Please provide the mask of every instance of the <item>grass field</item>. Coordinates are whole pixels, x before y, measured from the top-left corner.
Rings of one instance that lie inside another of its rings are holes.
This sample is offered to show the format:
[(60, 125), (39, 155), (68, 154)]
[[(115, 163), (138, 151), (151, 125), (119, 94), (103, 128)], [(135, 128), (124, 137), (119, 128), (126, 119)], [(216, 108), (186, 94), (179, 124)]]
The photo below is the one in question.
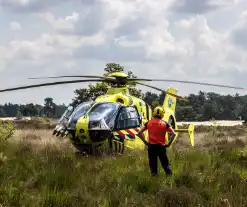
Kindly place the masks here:
[(236, 128), (228, 127), (196, 127), (195, 141), (196, 145), (194, 149), (190, 146), (187, 134), (181, 135), (169, 153), (169, 157), (174, 173), (173, 177), (168, 178), (159, 166), (160, 176), (156, 178), (150, 177), (149, 169), (147, 163), (147, 151), (127, 151), (123, 156), (81, 157), (77, 156), (74, 149), (66, 139), (60, 139), (51, 136), (51, 130), (20, 129), (6, 142), (1, 143), (0, 149), (3, 153), (0, 157), (0, 205), (6, 207), (11, 206), (42, 206), (46, 207), (53, 206), (66, 207), (89, 206), (113, 206), (194, 206), (231, 206), (236, 207), (247, 206), (247, 155), (245, 151), (246, 141), (245, 131), (243, 125)]

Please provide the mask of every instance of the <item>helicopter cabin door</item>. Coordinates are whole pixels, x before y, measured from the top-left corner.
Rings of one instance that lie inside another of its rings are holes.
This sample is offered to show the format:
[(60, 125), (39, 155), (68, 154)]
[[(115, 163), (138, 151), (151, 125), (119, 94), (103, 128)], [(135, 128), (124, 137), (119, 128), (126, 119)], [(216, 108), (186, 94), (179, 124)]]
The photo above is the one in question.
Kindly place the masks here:
[(114, 137), (117, 141), (124, 142), (125, 147), (132, 148), (137, 148), (143, 146), (143, 144), (141, 140), (137, 135), (138, 131), (140, 130), (141, 124), (141, 118), (135, 106), (123, 106), (120, 110), (116, 118), (115, 126), (115, 130), (113, 131)]

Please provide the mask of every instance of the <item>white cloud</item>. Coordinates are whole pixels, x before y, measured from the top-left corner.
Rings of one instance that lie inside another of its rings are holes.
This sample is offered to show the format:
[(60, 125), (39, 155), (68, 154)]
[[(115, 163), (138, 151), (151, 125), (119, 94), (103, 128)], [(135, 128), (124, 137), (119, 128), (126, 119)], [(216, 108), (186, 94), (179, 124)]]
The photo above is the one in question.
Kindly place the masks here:
[(171, 8), (172, 8), (173, 11), (186, 13), (199, 14), (205, 13), (217, 10), (224, 9), (229, 9), (234, 6), (241, 2), (243, 0), (205, 0), (201, 1), (195, 0), (179, 0), (174, 3)]
[(210, 5), (210, 6), (219, 8), (224, 7), (230, 7), (235, 5), (236, 4), (240, 3), (242, 0), (210, 0), (209, 2), (208, 0), (208, 5)]
[(11, 30), (15, 31), (19, 31), (23, 29), (22, 28), (21, 26), (18, 22), (12, 21), (14, 22), (10, 22), (10, 26)]
[[(7, 61), (9, 64), (13, 61), (29, 61), (30, 63), (34, 62), (37, 64), (43, 64), (50, 61), (58, 59), (64, 60), (73, 56), (74, 49), (79, 48), (83, 48), (83, 46), (98, 46), (104, 42), (104, 36), (98, 34), (94, 36), (86, 37), (81, 37), (73, 35), (64, 36), (59, 34), (53, 34), (43, 33), (38, 37), (34, 40), (11, 40), (7, 46), (1, 48), (3, 52), (0, 57), (0, 59), (3, 63)], [(6, 64), (3, 64), (2, 67), (6, 66)]]
[(243, 49), (247, 50), (247, 43), (246, 39), (247, 33), (247, 10), (245, 10), (239, 15), (239, 19), (238, 21), (231, 30), (229, 34), (229, 35), (232, 40), (239, 48), (239, 49)]
[(70, 15), (69, 15), (64, 18), (60, 17), (56, 19), (56, 18), (53, 13), (45, 12), (47, 13), (43, 13), (36, 15), (39, 17), (43, 19), (49, 23), (55, 30), (62, 31), (73, 31), (76, 23), (79, 21), (80, 17), (80, 15), (76, 12), (74, 12)]
[[(104, 65), (108, 62), (118, 62), (131, 69), (140, 77), (178, 79), (200, 81), (222, 84), (242, 85), (246, 84), (241, 78), (247, 73), (246, 64), (247, 57), (246, 52), (247, 46), (245, 38), (247, 21), (244, 13), (237, 18), (229, 28), (218, 29), (217, 25), (222, 26), (223, 19), (214, 18), (214, 27), (208, 20), (212, 11), (217, 18), (217, 11), (225, 12), (225, 15), (234, 15), (239, 12), (239, 7), (244, 12), (243, 1), (218, 0), (216, 1), (208, 0), (204, 2), (188, 0), (151, 1), (147, 0), (112, 0), (72, 1), (65, 2), (51, 1), (54, 3), (33, 1), (26, 2), (1, 0), (1, 4), (5, 11), (5, 19), (15, 19), (21, 22), (24, 28), (17, 35), (5, 37), (8, 41), (0, 47), (0, 88), (15, 86), (21, 84), (36, 83), (25, 79), (29, 76), (38, 76), (72, 74), (102, 74)], [(75, 86), (58, 86), (52, 89), (36, 89), (25, 91), (11, 92), (1, 95), (1, 102), (11, 100), (16, 102), (20, 101), (17, 95), (12, 94), (19, 94), (22, 100), (32, 100), (43, 103), (43, 99), (47, 96), (52, 96), (58, 101), (67, 101), (72, 98)], [(240, 92), (219, 88), (198, 87), (193, 85), (176, 84), (172, 83), (183, 95), (190, 92), (195, 93), (200, 90), (213, 90), (217, 92)], [(160, 83), (151, 84), (165, 89), (170, 83)], [(39, 35), (33, 35), (34, 26), (39, 29)], [(12, 28), (17, 28), (17, 24), (12, 23)], [(11, 8), (22, 13), (12, 12)], [(41, 90), (45, 93), (36, 93)], [(178, 14), (177, 11), (184, 11)], [(222, 10), (227, 7), (227, 11)], [(14, 77), (13, 74), (19, 74)]]
[(30, 0), (2, 0), (1, 3), (4, 4), (8, 4), (13, 6), (17, 6), (21, 7), (30, 5), (31, 1), (30, 3)]
[(24, 59), (38, 61), (45, 61), (45, 59), (50, 59), (56, 57), (54, 56), (58, 56), (62, 57), (64, 55), (70, 55), (70, 51), (65, 48), (58, 48), (54, 46), (54, 40), (52, 36), (48, 34), (42, 34), (41, 36), (34, 41), (21, 40), (23, 41), (14, 40), (10, 42), (7, 48), (8, 48), (9, 58), (11, 58), (11, 60), (20, 59)]
[(1, 0), (0, 3), (0, 7), (3, 7), (4, 9), (8, 9), (19, 12), (32, 12), (37, 11), (44, 10), (53, 6), (58, 5), (64, 5), (62, 4), (71, 1), (69, 0), (41, 0), (43, 1), (39, 0)]

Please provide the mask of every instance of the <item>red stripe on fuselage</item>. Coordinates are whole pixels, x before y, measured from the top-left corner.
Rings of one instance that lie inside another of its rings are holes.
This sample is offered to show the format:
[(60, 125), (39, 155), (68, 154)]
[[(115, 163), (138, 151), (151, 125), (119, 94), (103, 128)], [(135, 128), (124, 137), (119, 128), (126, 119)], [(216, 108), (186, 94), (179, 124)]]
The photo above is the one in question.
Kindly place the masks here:
[(120, 131), (116, 131), (118, 134), (124, 137), (125, 137), (125, 134)]
[(139, 129), (138, 128), (134, 128), (135, 131), (138, 132), (139, 132)]
[(124, 130), (132, 136), (135, 137), (135, 134), (128, 129), (126, 129)]

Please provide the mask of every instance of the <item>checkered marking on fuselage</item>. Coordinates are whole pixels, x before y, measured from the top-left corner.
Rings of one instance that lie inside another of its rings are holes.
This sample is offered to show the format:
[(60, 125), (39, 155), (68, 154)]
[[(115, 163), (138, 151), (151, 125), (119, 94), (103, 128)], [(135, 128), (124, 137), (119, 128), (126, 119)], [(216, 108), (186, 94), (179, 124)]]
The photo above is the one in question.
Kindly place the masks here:
[(131, 128), (133, 129), (118, 130), (114, 132), (113, 133), (115, 137), (120, 138), (118, 139), (122, 141), (127, 138), (128, 139), (132, 139), (132, 140), (136, 138), (137, 135), (138, 137), (137, 133), (139, 132), (140, 128)]

